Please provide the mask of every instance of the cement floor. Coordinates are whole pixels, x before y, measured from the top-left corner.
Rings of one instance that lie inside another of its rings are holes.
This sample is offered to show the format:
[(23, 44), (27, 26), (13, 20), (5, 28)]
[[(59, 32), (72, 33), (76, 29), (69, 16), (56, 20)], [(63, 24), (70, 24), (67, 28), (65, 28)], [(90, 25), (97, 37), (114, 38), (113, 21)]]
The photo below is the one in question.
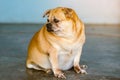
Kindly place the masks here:
[[(73, 69), (66, 71), (64, 71), (67, 78), (67, 80), (120, 80), (120, 26), (114, 25), (107, 26), (105, 25), (86, 25), (86, 35), (87, 37), (85, 46), (84, 44), (83, 53), (81, 57), (81, 63), (79, 64), (84, 64), (88, 65), (88, 69), (87, 70), (88, 74), (86, 75), (76, 74), (73, 70)], [(27, 70), (25, 66), (25, 62), (27, 51), (27, 46), (32, 36), (41, 26), (40, 24), (36, 25), (10, 24), (0, 24), (0, 80), (59, 80), (52, 75), (54, 74), (47, 74), (41, 71), (37, 71), (28, 69)]]

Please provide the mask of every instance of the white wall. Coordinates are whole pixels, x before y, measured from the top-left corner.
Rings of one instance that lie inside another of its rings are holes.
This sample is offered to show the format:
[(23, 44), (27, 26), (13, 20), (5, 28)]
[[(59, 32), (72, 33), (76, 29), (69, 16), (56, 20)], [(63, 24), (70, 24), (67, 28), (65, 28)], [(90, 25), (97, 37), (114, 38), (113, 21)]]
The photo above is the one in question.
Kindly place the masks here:
[[(115, 24), (120, 24), (120, 0), (76, 0), (76, 3), (75, 0), (71, 0), (71, 2), (68, 2), (67, 5), (74, 8), (77, 12), (80, 17), (87, 23), (97, 23), (108, 24), (106, 23)], [(66, 5), (66, 3), (63, 4)], [(71, 4), (72, 2), (72, 6)]]
[(63, 6), (70, 7), (76, 10), (77, 13), (82, 20), (86, 23), (91, 23), (114, 24), (120, 24), (120, 0), (0, 0), (0, 23), (37, 23), (44, 22), (47, 20), (42, 18), (42, 14), (43, 14), (45, 10), (59, 6)]

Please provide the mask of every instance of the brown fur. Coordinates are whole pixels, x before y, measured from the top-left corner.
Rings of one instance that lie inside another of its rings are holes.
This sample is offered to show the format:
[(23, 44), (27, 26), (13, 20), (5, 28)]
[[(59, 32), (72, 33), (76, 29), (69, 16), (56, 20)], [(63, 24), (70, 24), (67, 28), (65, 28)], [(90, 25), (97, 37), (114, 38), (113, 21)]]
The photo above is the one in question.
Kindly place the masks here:
[[(59, 8), (52, 9), (47, 11), (44, 15), (44, 18), (47, 14), (49, 21), (35, 34), (30, 42), (28, 49), (28, 54), (27, 58), (26, 63), (27, 68), (33, 68), (39, 70), (47, 69), (44, 71), (51, 69), (54, 73), (55, 76), (61, 78), (66, 78), (61, 70), (66, 70), (74, 66), (74, 68), (77, 73), (81, 72), (82, 73), (87, 73), (81, 69), (79, 65), (79, 62), (82, 50), (82, 47), (85, 41), (85, 38), (84, 25), (80, 19), (79, 19), (74, 10), (70, 9), (71, 8), (57, 7)], [(48, 23), (52, 24), (52, 27), (53, 31), (49, 32), (47, 29), (46, 24)], [(59, 19), (60, 22), (56, 23), (54, 22), (53, 18), (55, 18)], [(36, 67), (34, 64), (38, 65), (40, 67)], [(66, 67), (67, 65), (69, 67)], [(65, 64), (66, 66), (64, 66)]]

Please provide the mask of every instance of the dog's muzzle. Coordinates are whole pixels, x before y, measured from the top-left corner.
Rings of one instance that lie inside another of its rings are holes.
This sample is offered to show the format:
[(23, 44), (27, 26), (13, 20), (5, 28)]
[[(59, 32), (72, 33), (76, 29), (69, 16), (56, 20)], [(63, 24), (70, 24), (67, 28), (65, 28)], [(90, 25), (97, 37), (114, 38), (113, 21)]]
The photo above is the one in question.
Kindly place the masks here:
[(47, 30), (48, 32), (52, 32), (53, 31), (52, 26), (51, 22), (50, 24), (49, 22), (47, 25), (46, 23)]

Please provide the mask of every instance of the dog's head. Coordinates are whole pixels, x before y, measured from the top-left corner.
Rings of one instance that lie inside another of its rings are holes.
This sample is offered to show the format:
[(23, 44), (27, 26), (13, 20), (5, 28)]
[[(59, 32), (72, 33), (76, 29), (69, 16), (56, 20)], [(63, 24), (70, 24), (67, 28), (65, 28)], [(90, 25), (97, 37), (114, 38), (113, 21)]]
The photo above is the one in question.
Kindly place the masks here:
[(76, 25), (75, 24), (78, 18), (75, 12), (75, 11), (70, 8), (60, 7), (56, 7), (58, 8), (48, 10), (45, 12), (43, 17), (47, 16), (47, 21), (46, 25), (48, 33), (49, 32), (59, 32), (68, 31), (74, 28), (72, 27)]

